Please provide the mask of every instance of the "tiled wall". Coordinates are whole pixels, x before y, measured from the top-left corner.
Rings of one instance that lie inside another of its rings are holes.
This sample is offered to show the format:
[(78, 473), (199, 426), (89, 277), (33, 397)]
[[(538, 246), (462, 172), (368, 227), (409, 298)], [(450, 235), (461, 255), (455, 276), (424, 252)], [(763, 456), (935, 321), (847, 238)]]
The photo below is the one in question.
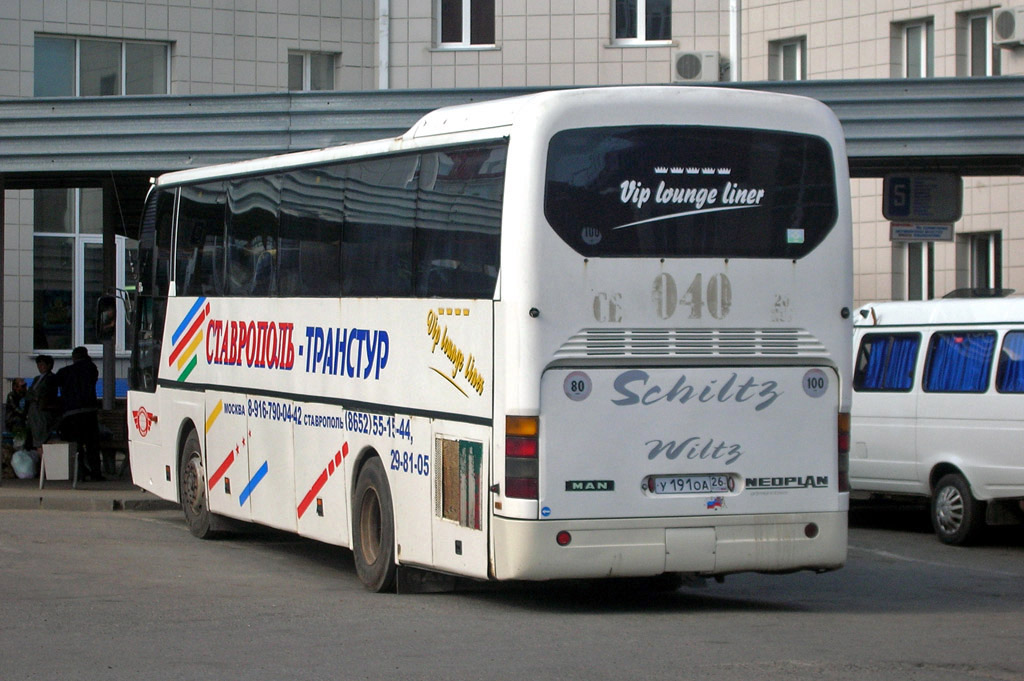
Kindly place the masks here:
[(391, 83), (395, 88), (534, 86), (663, 83), (672, 81), (672, 56), (679, 50), (716, 50), (724, 53), (728, 46), (728, 14), (720, 9), (728, 0), (674, 0), (671, 22), (673, 46), (613, 46), (611, 0), (496, 0), (496, 46), (480, 48), (435, 48), (433, 14), (434, 0), (399, 0), (391, 2)]

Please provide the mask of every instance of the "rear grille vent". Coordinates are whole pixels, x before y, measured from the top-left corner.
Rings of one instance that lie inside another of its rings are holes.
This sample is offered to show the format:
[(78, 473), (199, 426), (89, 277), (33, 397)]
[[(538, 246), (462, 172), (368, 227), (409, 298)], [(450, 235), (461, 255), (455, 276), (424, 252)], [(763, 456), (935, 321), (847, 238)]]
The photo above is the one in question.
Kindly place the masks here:
[(555, 354), (559, 358), (582, 357), (704, 358), (721, 357), (738, 358), (747, 357), (779, 357), (820, 356), (828, 353), (825, 347), (813, 334), (801, 329), (738, 329), (585, 329), (571, 337)]

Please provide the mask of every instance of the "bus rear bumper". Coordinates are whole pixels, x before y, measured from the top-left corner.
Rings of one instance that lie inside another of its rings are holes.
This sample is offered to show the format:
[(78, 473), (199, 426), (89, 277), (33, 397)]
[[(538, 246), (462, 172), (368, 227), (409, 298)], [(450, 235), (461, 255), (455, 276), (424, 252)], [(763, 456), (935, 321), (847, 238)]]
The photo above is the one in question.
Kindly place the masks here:
[[(714, 575), (747, 571), (784, 572), (804, 569), (829, 570), (841, 567), (847, 558), (847, 512), (836, 512), (714, 517), (712, 526), (707, 518), (660, 518), (597, 520), (533, 521), (493, 517), (494, 577), (498, 579), (544, 580), (549, 579), (650, 576), (669, 572)], [(559, 545), (555, 536), (566, 530), (572, 537), (566, 546)]]

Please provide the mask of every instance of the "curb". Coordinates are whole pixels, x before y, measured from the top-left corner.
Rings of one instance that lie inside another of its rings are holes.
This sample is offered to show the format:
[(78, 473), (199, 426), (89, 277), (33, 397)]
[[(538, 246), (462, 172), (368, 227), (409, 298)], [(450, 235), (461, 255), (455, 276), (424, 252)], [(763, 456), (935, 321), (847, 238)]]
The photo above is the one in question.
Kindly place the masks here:
[(165, 500), (155, 499), (66, 497), (57, 497), (31, 494), (5, 497), (0, 496), (0, 510), (45, 510), (87, 512), (150, 511), (180, 510), (180, 505)]

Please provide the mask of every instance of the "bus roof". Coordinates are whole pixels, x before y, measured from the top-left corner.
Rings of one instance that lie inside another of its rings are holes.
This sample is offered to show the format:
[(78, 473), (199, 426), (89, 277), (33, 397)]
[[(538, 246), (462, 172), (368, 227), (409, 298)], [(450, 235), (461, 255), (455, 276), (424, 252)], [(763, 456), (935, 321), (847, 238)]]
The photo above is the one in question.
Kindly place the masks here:
[(975, 298), (943, 299), (924, 301), (895, 301), (870, 303), (860, 307), (854, 317), (854, 326), (867, 327), (966, 325), (1006, 323), (1024, 323), (1024, 297), (1013, 296), (1002, 298)]
[[(771, 127), (770, 121), (779, 121), (782, 128), (830, 137), (830, 142), (841, 147), (845, 144), (839, 122), (825, 105), (807, 97), (742, 89), (675, 86), (614, 86), (556, 90), (440, 108), (426, 114), (401, 136), (208, 166), (166, 173), (155, 180), (156, 186), (169, 186), (262, 173), (332, 162), (351, 158), (381, 155), (447, 144), (471, 143), (506, 136), (519, 120), (534, 123), (543, 119), (565, 121), (584, 127), (595, 125), (598, 120), (622, 119), (617, 124), (643, 124), (647, 119), (670, 123), (756, 128)], [(580, 119), (581, 106), (594, 113), (586, 120)], [(711, 105), (711, 110), (701, 110), (701, 105)]]

